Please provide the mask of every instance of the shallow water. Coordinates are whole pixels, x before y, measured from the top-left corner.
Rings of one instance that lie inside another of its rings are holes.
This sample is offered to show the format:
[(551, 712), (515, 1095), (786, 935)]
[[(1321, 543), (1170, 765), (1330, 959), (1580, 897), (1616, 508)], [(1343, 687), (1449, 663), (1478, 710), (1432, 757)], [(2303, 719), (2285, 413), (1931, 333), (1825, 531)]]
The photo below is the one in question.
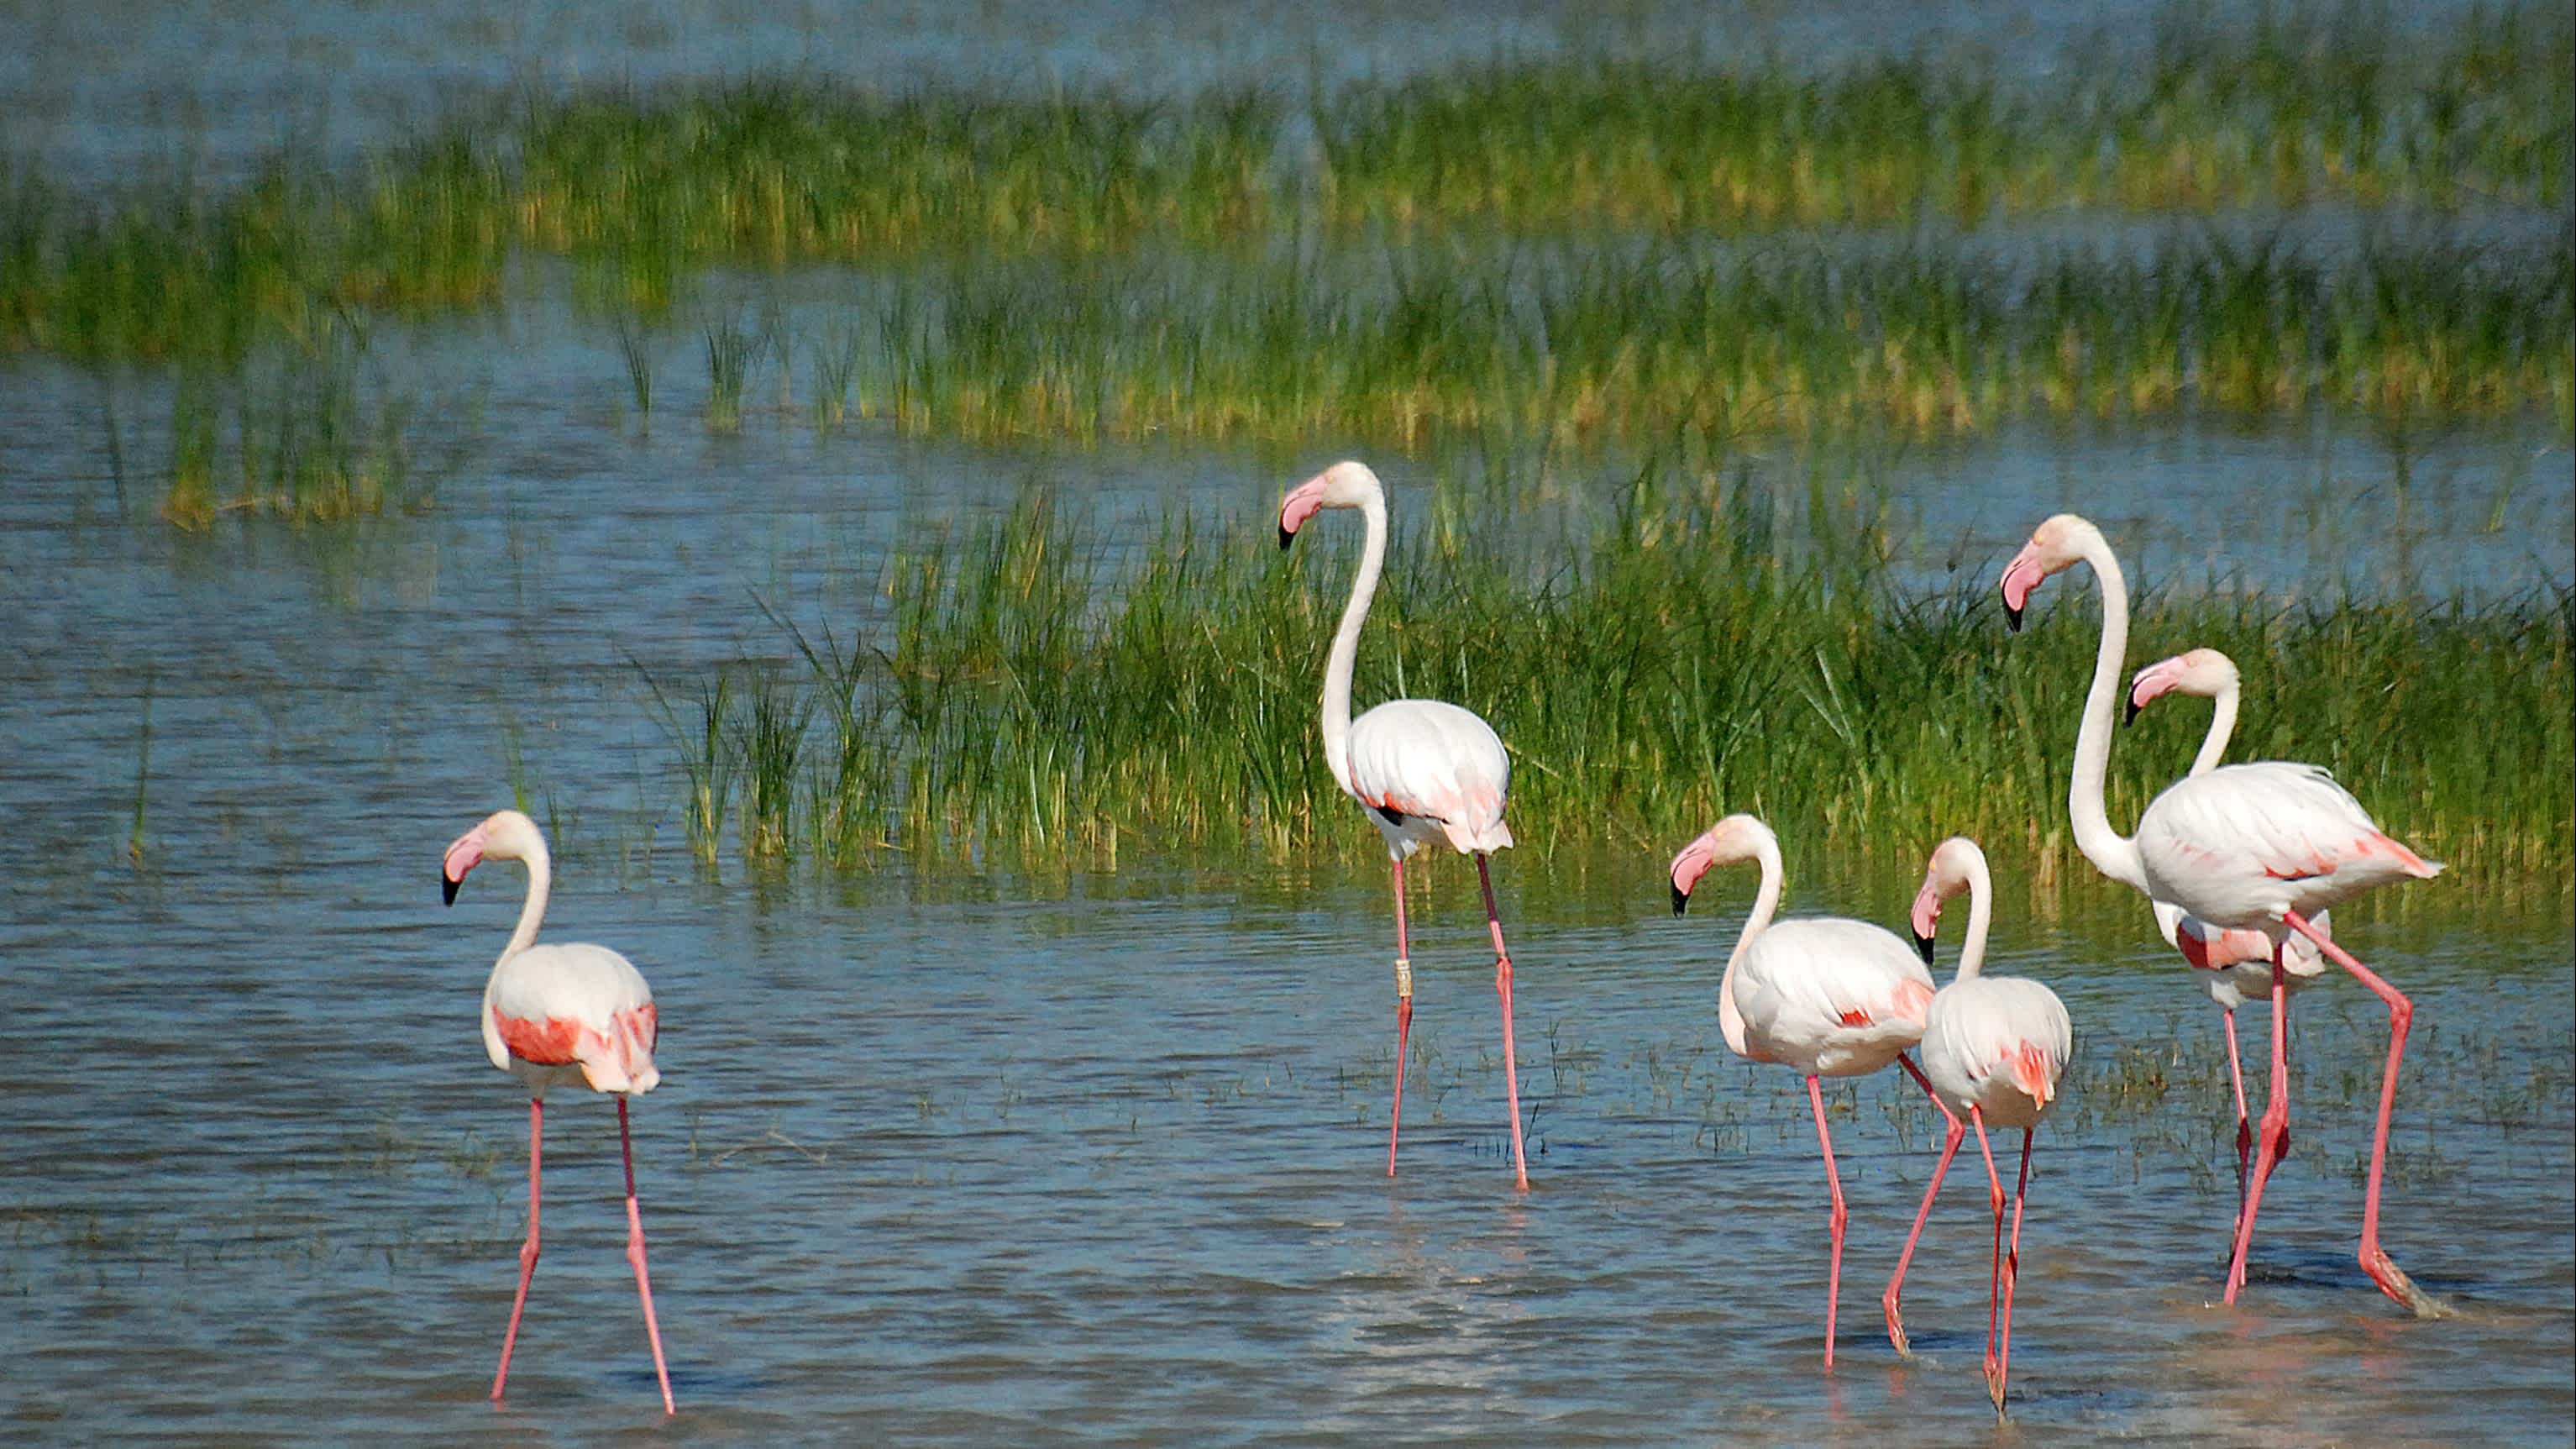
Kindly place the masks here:
[[(1001, 505), (1034, 478), (1122, 517), (1177, 502), (1263, 522), (1289, 463), (1240, 454), (1011, 454), (754, 425), (738, 440), (619, 423), (609, 358), (495, 349), (474, 451), (425, 516), (303, 536), (251, 526), (178, 537), (114, 495), (92, 383), (24, 365), (0, 389), (0, 890), (1, 1065), (12, 1131), (0, 1138), (1, 1424), (35, 1441), (583, 1440), (652, 1427), (658, 1415), (623, 1259), (607, 1104), (561, 1092), (550, 1115), (548, 1242), (506, 1411), (483, 1403), (524, 1213), (524, 1111), (475, 1035), (476, 989), (517, 905), (516, 880), (496, 866), (441, 912), (429, 879), (439, 847), (521, 784), (560, 849), (553, 936), (610, 942), (645, 966), (663, 1002), (665, 1085), (637, 1103), (639, 1170), (685, 1439), (935, 1443), (1814, 1442), (1872, 1433), (1922, 1442), (2381, 1443), (2564, 1443), (2576, 1331), (2568, 914), (2562, 900), (2513, 912), (2418, 887), (2412, 911), (2338, 913), (2341, 933), (2420, 1002), (2388, 1197), (2390, 1247), (2460, 1318), (2403, 1321), (2351, 1264), (2382, 1017), (2348, 982), (2301, 998), (2296, 1153), (2272, 1190), (2245, 1303), (2212, 1308), (2233, 1181), (2214, 1013), (2145, 940), (2143, 913), (2046, 925), (2005, 907), (2006, 964), (2057, 984), (2084, 1037), (2064, 1117), (2044, 1134), (2024, 1247), (2011, 1421), (1998, 1428), (1980, 1381), (1983, 1198), (1964, 1160), (1915, 1269), (1910, 1366), (1878, 1334), (1875, 1300), (1931, 1161), (1933, 1119), (1890, 1077), (1836, 1095), (1852, 1225), (1838, 1371), (1822, 1376), (1822, 1177), (1797, 1079), (1728, 1058), (1708, 1005), (1746, 882), (1714, 881), (1694, 919), (1666, 916), (1655, 861), (1598, 861), (1573, 885), (1528, 852), (1503, 857), (1536, 1190), (1511, 1193), (1488, 973), (1464, 870), (1433, 865), (1416, 900), (1421, 995), (1403, 1176), (1382, 1176), (1390, 1026), (1382, 889), (1371, 872), (1280, 878), (1146, 858), (1116, 877), (886, 874), (845, 886), (704, 880), (679, 851), (668, 760), (631, 659), (672, 674), (782, 643), (758, 605), (858, 596), (899, 517)], [(2336, 479), (2373, 464), (2350, 439), (2180, 432), (2099, 441), (2030, 435), (1907, 459), (1892, 496), (1994, 553), (2057, 497), (2098, 507), (2151, 479), (2165, 504), (2142, 549), (2301, 505), (2243, 468)], [(2481, 531), (2515, 437), (2457, 437), (2442, 511), (2415, 492), (2419, 586), (2566, 577), (2557, 544)], [(1793, 882), (1793, 899), (1895, 919), (1907, 881)], [(2357, 585), (2404, 587), (2385, 529), (2358, 529)], [(141, 863), (126, 856), (148, 716)], [(2548, 473), (2521, 496), (2568, 507)]]

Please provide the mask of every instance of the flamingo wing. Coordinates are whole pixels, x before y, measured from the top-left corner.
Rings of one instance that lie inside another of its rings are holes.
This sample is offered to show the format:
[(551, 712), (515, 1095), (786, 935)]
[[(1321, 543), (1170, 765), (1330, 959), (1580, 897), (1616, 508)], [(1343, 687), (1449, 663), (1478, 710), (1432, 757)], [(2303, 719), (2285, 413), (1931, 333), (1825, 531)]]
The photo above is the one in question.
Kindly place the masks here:
[(593, 945), (536, 945), (507, 958), (496, 970), (485, 999), (483, 1030), (493, 1064), (508, 1069), (513, 1059), (538, 1066), (573, 1068), (597, 1091), (638, 1093), (651, 1090), (660, 1078), (652, 1054), (658, 1034), (658, 1013), (648, 984), (630, 961), (615, 951)]
[(1416, 819), (1432, 821), (1461, 853), (1501, 849), (1515, 843), (1503, 817), (1510, 762), (1499, 737), (1485, 721), (1468, 710), (1439, 701), (1397, 700), (1374, 707), (1352, 723), (1347, 790), (1394, 828)]

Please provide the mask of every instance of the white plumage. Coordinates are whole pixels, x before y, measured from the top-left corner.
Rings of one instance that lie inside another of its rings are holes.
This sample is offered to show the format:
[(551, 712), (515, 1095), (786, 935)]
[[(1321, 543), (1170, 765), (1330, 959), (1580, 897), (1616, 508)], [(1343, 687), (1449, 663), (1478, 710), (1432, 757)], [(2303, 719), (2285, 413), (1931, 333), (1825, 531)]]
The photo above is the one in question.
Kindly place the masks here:
[(1499, 736), (1482, 718), (1452, 703), (1406, 699), (1382, 703), (1352, 720), (1350, 698), (1359, 635), (1382, 572), (1389, 533), (1383, 484), (1366, 465), (1344, 460), (1289, 492), (1282, 501), (1278, 533), (1283, 550), (1312, 515), (1325, 508), (1356, 508), (1366, 523), (1362, 555), (1327, 659), (1319, 722), (1328, 769), (1337, 785), (1364, 806), (1385, 840), (1391, 861), (1396, 931), (1397, 1038), (1387, 1173), (1394, 1175), (1412, 1007), (1412, 982), (1404, 915), (1403, 862), (1424, 844), (1442, 841), (1475, 859), (1496, 955), (1496, 987), (1502, 1012), (1503, 1058), (1517, 1185), (1528, 1187), (1512, 1028), (1512, 972), (1494, 901), (1486, 856), (1515, 842), (1503, 818), (1510, 763)]

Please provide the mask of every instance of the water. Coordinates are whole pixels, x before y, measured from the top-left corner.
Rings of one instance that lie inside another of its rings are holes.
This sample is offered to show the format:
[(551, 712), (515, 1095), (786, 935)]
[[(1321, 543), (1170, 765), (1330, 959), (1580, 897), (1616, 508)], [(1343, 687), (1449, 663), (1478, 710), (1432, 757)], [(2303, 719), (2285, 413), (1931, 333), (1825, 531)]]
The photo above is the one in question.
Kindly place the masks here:
[[(1795, 1077), (1728, 1058), (1709, 1007), (1743, 882), (1706, 896), (1717, 921), (1666, 917), (1656, 860), (1601, 860), (1575, 885), (1506, 855), (1536, 1191), (1511, 1193), (1490, 994), (1465, 872), (1437, 864), (1416, 903), (1423, 991), (1404, 1175), (1381, 1176), (1390, 1020), (1381, 887), (1370, 872), (1277, 878), (1147, 857), (1117, 877), (886, 874), (844, 886), (705, 880), (680, 851), (669, 760), (632, 661), (670, 676), (781, 642), (759, 608), (857, 596), (900, 517), (1002, 504), (1034, 478), (1126, 517), (1178, 502), (1264, 523), (1285, 464), (1238, 454), (988, 452), (768, 427), (710, 440), (682, 421), (636, 437), (562, 344), (551, 391), (519, 353), (500, 353), (472, 453), (425, 516), (305, 535), (237, 524), (182, 538), (115, 500), (92, 385), (37, 364), (0, 387), (0, 875), (0, 1064), (12, 1128), (0, 1150), (2, 1424), (36, 1442), (588, 1439), (652, 1425), (658, 1410), (623, 1261), (607, 1103), (563, 1092), (550, 1115), (548, 1239), (507, 1411), (483, 1403), (522, 1228), (524, 1111), (475, 1035), (475, 994), (517, 903), (508, 867), (479, 872), (453, 911), (431, 893), (439, 847), (519, 786), (555, 832), (562, 864), (552, 935), (614, 943), (645, 966), (666, 1010), (665, 1086), (637, 1103), (639, 1169), (685, 1438), (936, 1443), (1805, 1442), (1881, 1433), (1934, 1442), (2431, 1442), (2564, 1443), (2576, 1286), (2566, 905), (2482, 908), (2422, 885), (2408, 913), (2352, 911), (2346, 935), (2421, 1004), (2386, 1208), (2391, 1249), (2460, 1318), (2401, 1321), (2351, 1263), (2382, 1018), (2345, 982), (2302, 998), (2295, 1155), (2273, 1190), (2245, 1304), (2212, 1308), (2233, 1179), (2213, 1013), (2145, 941), (2143, 912), (2045, 925), (2006, 905), (2007, 966), (2047, 975), (2082, 1024), (2081, 1072), (2043, 1145), (2026, 1238), (2011, 1424), (1997, 1428), (1980, 1382), (1983, 1199), (1964, 1161), (1916, 1268), (1909, 1317), (1922, 1360), (1900, 1366), (1877, 1333), (1874, 1302), (1930, 1164), (1933, 1120), (1893, 1079), (1860, 1085), (1835, 1125), (1853, 1210), (1839, 1371), (1820, 1375), (1823, 1207), (1811, 1127)], [(2227, 481), (2242, 462), (2329, 477), (2375, 465), (2351, 439), (2174, 433), (1908, 457), (1894, 493), (1937, 534), (1995, 543), (2070, 490), (2153, 482), (2175, 540), (2296, 502)], [(2407, 546), (2434, 591), (2518, 565), (2475, 523), (2517, 438), (2470, 436), (2414, 497), (2423, 538), (2360, 529), (2365, 586)], [(1792, 899), (1894, 919), (1908, 880), (1795, 882)], [(151, 726), (140, 864), (127, 858), (145, 719)]]
[[(1874, 1306), (1937, 1144), (1932, 1115), (1895, 1077), (1837, 1091), (1834, 1126), (1852, 1211), (1838, 1371), (1822, 1376), (1824, 1189), (1798, 1080), (1727, 1056), (1710, 1005), (1747, 882), (1712, 879), (1692, 920), (1669, 919), (1655, 860), (1606, 857), (1556, 880), (1526, 851), (1497, 871), (1516, 951), (1534, 1192), (1512, 1193), (1489, 977), (1467, 872), (1433, 862), (1415, 900), (1420, 992), (1402, 1177), (1382, 1176), (1391, 1025), (1382, 884), (1370, 873), (1219, 868), (1146, 854), (1117, 876), (887, 871), (852, 883), (707, 879), (681, 851), (670, 760), (637, 666), (670, 680), (786, 644), (762, 607), (864, 631), (870, 582), (903, 520), (1003, 507), (1033, 482), (1097, 509), (1105, 531), (1172, 506), (1255, 531), (1309, 458), (1242, 450), (993, 451), (771, 424), (711, 439), (673, 359), (653, 432), (633, 426), (614, 342), (557, 317), (379, 338), (424, 399), (418, 446), (447, 462), (428, 513), (305, 535), (227, 520), (202, 538), (159, 526), (153, 386), (16, 360), (0, 377), (0, 1274), (0, 1441), (50, 1443), (582, 1442), (652, 1430), (696, 1442), (1253, 1444), (1810, 1442), (2563, 1444), (2576, 1403), (2576, 1067), (2567, 902), (2472, 902), (2457, 881), (2409, 887), (2407, 908), (2338, 911), (2342, 934), (2419, 1002), (2385, 1209), (2390, 1249), (2458, 1318), (2402, 1320), (2351, 1263), (2384, 1017), (2347, 981), (2300, 998), (2293, 1157), (2272, 1187), (2244, 1304), (2214, 1307), (2234, 1177), (2215, 1015), (2146, 938), (2143, 910), (2042, 922), (2006, 884), (2000, 968), (2046, 976), (2078, 1019), (2079, 1065), (2038, 1153), (2017, 1310), (2012, 1419), (1999, 1427), (1982, 1393), (1982, 1169), (1962, 1158), (1909, 1281), (1914, 1364), (1887, 1349)], [(393, 18), (240, 7), (202, 16), (42, 20), (40, 44), (0, 48), (8, 143), (102, 175), (188, 144), (217, 176), (320, 111), (334, 137), (371, 137), (448, 88), (531, 74), (700, 74), (810, 58), (852, 72), (1167, 77), (1178, 87), (1309, 63), (1306, 25), (1189, 28), (1157, 7), (1050, 8), (1046, 25), (928, 12), (864, 26), (662, 4)], [(2041, 514), (2071, 505), (2110, 526), (2143, 582), (2502, 595), (2576, 577), (2576, 478), (2564, 438), (2511, 427), (2397, 440), (2322, 424), (2296, 429), (2022, 430), (1874, 464), (1911, 580), (1992, 567)], [(547, 1244), (504, 1411), (484, 1402), (525, 1218), (524, 1105), (476, 1036), (476, 994), (518, 902), (514, 871), (496, 864), (442, 911), (430, 875), (443, 843), (519, 792), (554, 833), (560, 870), (550, 936), (619, 946), (653, 978), (665, 1012), (664, 1086), (635, 1103), (638, 1169), (681, 1418), (662, 1427), (625, 1264), (609, 1104), (562, 1091), (549, 1114)], [(1417, 40), (1409, 15), (1368, 10), (1330, 74), (1548, 39), (1553, 14)], [(2066, 18), (1871, 6), (1834, 33), (2028, 43)], [(1895, 919), (1910, 879), (1793, 881), (1792, 904)], [(1179, 60), (1164, 71), (1122, 47), (1141, 31)], [(1784, 47), (1821, 34), (1773, 16)]]

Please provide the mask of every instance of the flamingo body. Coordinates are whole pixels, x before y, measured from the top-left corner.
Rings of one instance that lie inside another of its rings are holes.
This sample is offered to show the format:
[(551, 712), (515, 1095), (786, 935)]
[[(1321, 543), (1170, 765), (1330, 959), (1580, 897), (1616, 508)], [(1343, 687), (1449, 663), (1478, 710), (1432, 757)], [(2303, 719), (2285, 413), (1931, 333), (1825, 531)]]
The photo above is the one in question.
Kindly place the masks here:
[(1503, 817), (1510, 763), (1499, 736), (1481, 717), (1457, 705), (1440, 701), (1405, 699), (1381, 703), (1350, 723), (1344, 790), (1368, 808), (1395, 859), (1409, 858), (1423, 843), (1445, 842), (1461, 853), (1491, 852), (1515, 844)]
[(2430, 879), (2443, 869), (2382, 832), (2360, 804), (2320, 766), (2282, 762), (2259, 762), (2226, 766), (2178, 781), (2156, 797), (2140, 817), (2134, 845), (2150, 898), (2175, 903), (2202, 921), (2221, 927), (2263, 930), (2269, 939), (2280, 939), (2288, 913), (2309, 917), (2373, 888), (2407, 879)]
[(654, 1089), (660, 1076), (652, 1058), (659, 1017), (649, 985), (626, 957), (608, 948), (585, 944), (530, 946), (499, 961), (488, 984), (483, 1009), (483, 1036), (492, 1063), (519, 1078), (538, 1097), (551, 1085), (584, 1086), (605, 1093), (638, 1094)]
[(1780, 921), (1765, 928), (1747, 947), (1730, 989), (1744, 1023), (1745, 1055), (1752, 1060), (1790, 1065), (1817, 1076), (1858, 1076), (1884, 1069), (1924, 1035), (1927, 1009), (1935, 994), (1934, 981), (1913, 950), (1885, 928), (1852, 919), (1823, 917)]
[(1978, 976), (1954, 982), (1932, 997), (1921, 1042), (1921, 1063), (1936, 1095), (1956, 1113), (1978, 1112), (1988, 1125), (2034, 1129), (2057, 1097), (2057, 1082), (2072, 1051), (2072, 1024), (2063, 1003), (2045, 984), (2023, 978)]

